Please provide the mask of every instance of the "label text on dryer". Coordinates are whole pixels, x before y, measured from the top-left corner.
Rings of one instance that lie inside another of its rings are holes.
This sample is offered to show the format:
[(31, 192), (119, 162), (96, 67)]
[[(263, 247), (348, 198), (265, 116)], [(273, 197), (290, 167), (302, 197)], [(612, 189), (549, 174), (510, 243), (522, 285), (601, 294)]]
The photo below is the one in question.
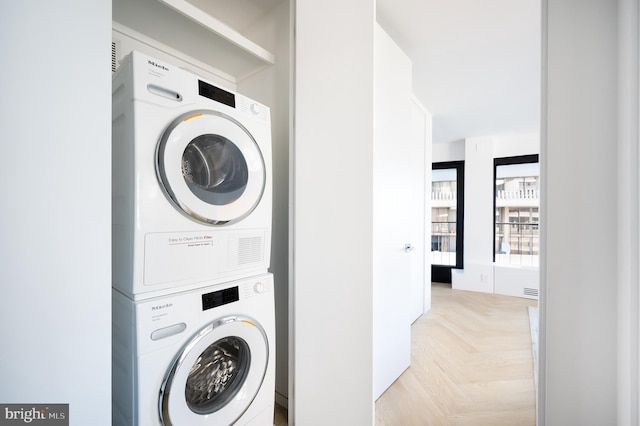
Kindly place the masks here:
[(173, 246), (182, 245), (190, 247), (213, 246), (214, 241), (213, 236), (207, 235), (185, 235), (177, 237), (168, 237), (168, 245)]

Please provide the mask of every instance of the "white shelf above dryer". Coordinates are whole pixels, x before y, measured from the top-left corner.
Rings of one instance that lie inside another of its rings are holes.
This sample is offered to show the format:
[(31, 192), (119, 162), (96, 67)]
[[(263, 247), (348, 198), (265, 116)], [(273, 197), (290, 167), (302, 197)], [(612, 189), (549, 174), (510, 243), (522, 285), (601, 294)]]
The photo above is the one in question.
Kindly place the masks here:
[(274, 55), (270, 52), (258, 45), (224, 23), (185, 0), (157, 0), (159, 1), (174, 9), (174, 10), (222, 37), (238, 47), (255, 56), (268, 64), (274, 64)]
[(113, 0), (113, 20), (141, 34), (232, 76), (239, 81), (275, 63), (274, 55), (229, 26), (185, 0)]

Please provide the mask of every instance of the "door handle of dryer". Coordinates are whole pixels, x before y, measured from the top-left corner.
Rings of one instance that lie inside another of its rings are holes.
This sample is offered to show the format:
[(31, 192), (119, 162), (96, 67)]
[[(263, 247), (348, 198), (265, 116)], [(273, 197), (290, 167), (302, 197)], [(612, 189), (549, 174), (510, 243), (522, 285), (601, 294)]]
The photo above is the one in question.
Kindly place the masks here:
[(408, 253), (416, 249), (411, 243), (406, 243), (404, 247), (404, 251), (407, 253)]

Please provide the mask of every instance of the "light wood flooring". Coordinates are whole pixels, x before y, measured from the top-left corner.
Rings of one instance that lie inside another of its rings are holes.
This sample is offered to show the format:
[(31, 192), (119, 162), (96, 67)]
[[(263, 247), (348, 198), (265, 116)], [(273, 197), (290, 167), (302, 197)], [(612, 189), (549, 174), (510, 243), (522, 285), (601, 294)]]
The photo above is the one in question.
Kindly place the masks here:
[(276, 403), (275, 405), (274, 414), (274, 426), (287, 426), (288, 424), (288, 420), (287, 409), (283, 407)]
[[(528, 314), (528, 306), (537, 306), (537, 301), (533, 300), (489, 294), (452, 290), (449, 285), (433, 283), (432, 288), (432, 309), (412, 325), (412, 366), (376, 401), (376, 426), (445, 426), (449, 425), (498, 426), (535, 426), (535, 400), (532, 353)], [(284, 408), (277, 406), (274, 421), (276, 426), (287, 426), (287, 414)]]
[(435, 283), (432, 287), (432, 309), (412, 325), (412, 366), (376, 401), (376, 426), (407, 426), (411, 425), (430, 426), (462, 425), (519, 426), (535, 425), (535, 398), (532, 353), (528, 314), (528, 306), (537, 306), (535, 300), (488, 294), (453, 290), (447, 285)]

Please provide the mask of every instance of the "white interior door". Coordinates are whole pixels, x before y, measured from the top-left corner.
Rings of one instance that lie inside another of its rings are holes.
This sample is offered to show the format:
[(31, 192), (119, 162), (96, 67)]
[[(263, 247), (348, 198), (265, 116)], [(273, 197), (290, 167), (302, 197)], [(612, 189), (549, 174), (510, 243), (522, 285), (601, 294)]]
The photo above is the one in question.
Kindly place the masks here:
[(408, 165), (417, 154), (413, 152), (411, 132), (411, 64), (409, 59), (380, 27), (376, 25), (374, 73), (374, 132), (373, 255), (374, 259), (373, 284), (373, 383), (374, 399), (378, 398), (410, 365), (411, 336), (410, 332), (411, 264), (413, 252), (405, 250), (405, 245), (416, 247), (423, 245), (411, 230), (414, 189), (413, 176)]

